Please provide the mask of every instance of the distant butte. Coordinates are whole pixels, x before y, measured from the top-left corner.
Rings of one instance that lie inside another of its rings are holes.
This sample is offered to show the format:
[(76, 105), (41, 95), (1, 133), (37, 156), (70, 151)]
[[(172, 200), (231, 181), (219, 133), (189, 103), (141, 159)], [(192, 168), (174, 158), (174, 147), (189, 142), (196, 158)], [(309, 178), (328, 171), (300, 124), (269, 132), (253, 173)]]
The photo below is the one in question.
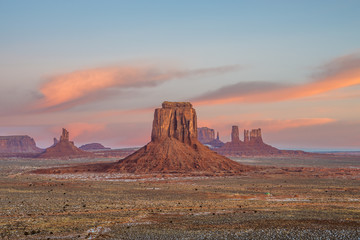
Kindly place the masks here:
[(217, 132), (217, 136), (215, 139), (215, 130), (207, 127), (202, 127), (197, 129), (198, 133), (198, 139), (202, 144), (210, 146), (212, 148), (218, 148), (223, 146), (224, 144), (219, 138), (219, 132)]
[(0, 154), (22, 154), (39, 153), (43, 151), (43, 149), (38, 148), (35, 143), (34, 139), (26, 135), (18, 135), (16, 136), (0, 136)]
[(102, 144), (98, 143), (88, 143), (90, 144), (85, 144), (79, 147), (81, 150), (88, 151), (107, 150), (109, 150), (112, 148), (104, 147)]
[(262, 137), (261, 130), (260, 128), (256, 129), (248, 130), (244, 130), (244, 141), (241, 141), (239, 137), (239, 131), (238, 126), (232, 126), (231, 141), (226, 143), (221, 147), (214, 150), (220, 154), (226, 156), (238, 157), (243, 156), (258, 156), (281, 155), (296, 155), (309, 154), (302, 151), (284, 150), (280, 150), (270, 145), (264, 143)]
[(72, 141), (69, 141), (69, 133), (66, 129), (62, 128), (62, 134), (59, 141), (55, 138), (54, 139), (54, 144), (50, 147), (45, 150), (46, 151), (42, 153), (37, 157), (42, 158), (68, 158), (87, 157), (91, 157), (95, 156), (91, 153), (82, 150), (76, 147)]
[(197, 173), (214, 175), (215, 174), (233, 174), (253, 170), (255, 167), (246, 166), (238, 163), (216, 153), (200, 143), (197, 138), (197, 119), (195, 110), (189, 102), (164, 102), (161, 108), (155, 109), (151, 138), (151, 142), (134, 153), (127, 157), (114, 163), (103, 163), (83, 165), (65, 168), (36, 170), (35, 173), (63, 173), (86, 172), (110, 172), (133, 173), (139, 174), (148, 173), (178, 173), (182, 174)]

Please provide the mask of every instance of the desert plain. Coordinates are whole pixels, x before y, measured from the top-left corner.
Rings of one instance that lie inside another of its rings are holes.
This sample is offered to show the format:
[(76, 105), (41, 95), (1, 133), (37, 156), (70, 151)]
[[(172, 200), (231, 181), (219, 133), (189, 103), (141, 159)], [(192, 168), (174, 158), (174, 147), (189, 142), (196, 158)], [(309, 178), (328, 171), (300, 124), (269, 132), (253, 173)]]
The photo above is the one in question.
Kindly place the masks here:
[(179, 176), (175, 174), (161, 174), (143, 175), (112, 173), (46, 174), (30, 174), (33, 170), (46, 167), (59, 167), (82, 163), (116, 161), (117, 159), (102, 158), (90, 159), (56, 159), (0, 158), (0, 239), (7, 239), (360, 239), (360, 155), (329, 155), (296, 157), (280, 157), (232, 158), (239, 163), (260, 166), (257, 170), (233, 176), (190, 176)]

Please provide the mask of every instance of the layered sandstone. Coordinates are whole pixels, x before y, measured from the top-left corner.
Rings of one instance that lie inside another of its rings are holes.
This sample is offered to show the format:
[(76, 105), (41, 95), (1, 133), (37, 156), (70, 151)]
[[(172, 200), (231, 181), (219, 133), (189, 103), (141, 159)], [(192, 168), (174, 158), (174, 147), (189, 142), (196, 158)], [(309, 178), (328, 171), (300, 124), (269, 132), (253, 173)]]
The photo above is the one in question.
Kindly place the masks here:
[(19, 135), (17, 136), (0, 136), (0, 153), (4, 154), (9, 153), (19, 153), (23, 154), (30, 153), (39, 153), (43, 151), (44, 150), (37, 147), (34, 139), (26, 135)]
[(62, 135), (60, 136), (60, 140), (56, 143), (55, 139), (54, 141), (54, 145), (53, 145), (45, 150), (46, 151), (42, 153), (37, 157), (42, 158), (68, 158), (87, 157), (91, 157), (95, 156), (91, 153), (82, 150), (76, 147), (73, 142), (69, 140), (69, 132), (65, 129), (63, 127), (62, 131)]
[(254, 169), (254, 167), (245, 166), (229, 159), (214, 152), (199, 142), (197, 138), (197, 119), (195, 110), (190, 103), (176, 102), (164, 102), (161, 108), (155, 109), (151, 138), (151, 142), (134, 153), (127, 157), (115, 163), (84, 165), (76, 167), (56, 169), (48, 169), (35, 171), (39, 173), (58, 173), (81, 172), (85, 171), (90, 172), (118, 172), (142, 174), (145, 173), (166, 173), (189, 174), (233, 174)]

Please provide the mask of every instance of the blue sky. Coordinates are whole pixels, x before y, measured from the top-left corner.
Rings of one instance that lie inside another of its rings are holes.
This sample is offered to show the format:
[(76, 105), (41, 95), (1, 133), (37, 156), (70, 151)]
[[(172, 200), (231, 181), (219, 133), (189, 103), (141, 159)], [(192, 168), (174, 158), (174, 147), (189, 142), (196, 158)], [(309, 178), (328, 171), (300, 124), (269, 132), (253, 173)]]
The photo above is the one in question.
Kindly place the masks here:
[[(43, 145), (47, 144), (46, 140), (62, 123), (54, 120), (55, 116), (66, 119), (63, 125), (79, 122), (88, 122), (87, 117), (81, 117), (81, 112), (95, 112), (101, 109), (110, 111), (148, 108), (160, 105), (163, 100), (190, 100), (207, 93), (240, 82), (272, 82), (284, 84), (303, 84), (312, 81), (323, 65), (342, 57), (359, 53), (360, 31), (359, 1), (108, 1), (0, 1), (0, 91), (1, 109), (8, 117), (0, 121), (3, 134), (10, 134), (29, 129), (26, 133), (36, 135), (40, 131), (39, 138)], [(38, 118), (48, 118), (47, 129), (41, 126), (26, 105), (43, 98), (42, 86), (56, 76), (89, 69), (106, 68), (119, 65), (140, 65), (144, 63), (156, 65), (156, 71), (174, 69), (181, 72), (202, 69), (212, 69), (224, 66), (238, 66), (238, 70), (207, 74), (200, 76), (189, 75), (160, 83), (153, 87), (130, 88), (125, 91), (120, 85), (106, 87), (110, 97), (104, 97), (45, 115), (37, 113)], [(235, 108), (240, 114), (233, 119), (227, 118), (227, 128), (232, 122), (260, 128), (235, 119), (244, 118), (248, 122), (258, 122), (270, 120), (293, 120), (301, 118), (294, 112), (292, 117), (288, 113), (290, 106), (295, 106), (304, 113), (310, 100), (293, 102), (287, 100), (280, 103), (245, 104), (231, 103), (216, 107), (199, 105), (198, 111), (203, 114), (202, 118), (210, 127), (219, 128), (227, 135), (229, 131), (210, 120), (218, 117), (231, 115)], [(305, 113), (303, 118), (330, 119), (345, 125), (350, 122), (356, 126), (360, 118), (348, 112), (336, 117), (328, 112), (321, 115), (315, 110)], [(352, 108), (359, 103), (357, 83), (346, 88), (346, 95), (356, 96), (339, 102), (339, 108)], [(283, 109), (283, 113), (244, 117), (250, 110)], [(290, 147), (285, 137), (277, 137), (275, 132), (269, 134), (269, 139), (279, 146)], [(85, 137), (76, 136), (79, 142), (97, 140), (88, 132)], [(107, 143), (114, 146), (128, 144), (125, 137), (122, 141), (112, 140)], [(294, 146), (298, 143), (304, 148), (308, 147), (304, 141), (293, 136)], [(23, 118), (25, 123), (10, 121), (12, 114)], [(318, 109), (325, 109), (329, 103), (316, 101)], [(144, 118), (143, 126), (151, 120), (151, 114)], [(110, 125), (112, 120), (105, 118), (101, 124)], [(218, 116), (208, 108), (217, 109), (222, 113)], [(131, 144), (143, 144), (144, 140), (133, 140)], [(318, 145), (318, 147), (331, 147), (337, 143)], [(74, 112), (79, 115), (75, 120), (71, 117)], [(129, 118), (123, 125), (135, 122)], [(346, 144), (342, 148), (357, 148)], [(103, 141), (107, 141), (105, 132)]]

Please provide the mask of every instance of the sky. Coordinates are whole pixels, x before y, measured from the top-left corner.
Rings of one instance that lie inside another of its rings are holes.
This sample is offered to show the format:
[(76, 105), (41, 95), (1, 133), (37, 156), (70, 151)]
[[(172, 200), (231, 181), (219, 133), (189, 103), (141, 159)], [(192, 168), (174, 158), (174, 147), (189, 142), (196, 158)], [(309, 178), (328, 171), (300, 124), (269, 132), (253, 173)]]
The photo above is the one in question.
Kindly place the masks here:
[(360, 150), (360, 24), (360, 1), (246, 1), (236, 0), (161, 1), (106, 1), (80, 0), (74, 1), (0, 0), (0, 135), (28, 135), (34, 138), (38, 146), (44, 148), (52, 145), (53, 137), (59, 137), (63, 126), (70, 131), (70, 138), (79, 146), (86, 143), (97, 142), (113, 148), (140, 146), (149, 143), (154, 109), (160, 107), (163, 101), (190, 101), (197, 112), (199, 127), (209, 127), (219, 131), (221, 140), (225, 142), (230, 140), (231, 125), (238, 125), (240, 129), (261, 128), (264, 142), (282, 149), (328, 150)]

